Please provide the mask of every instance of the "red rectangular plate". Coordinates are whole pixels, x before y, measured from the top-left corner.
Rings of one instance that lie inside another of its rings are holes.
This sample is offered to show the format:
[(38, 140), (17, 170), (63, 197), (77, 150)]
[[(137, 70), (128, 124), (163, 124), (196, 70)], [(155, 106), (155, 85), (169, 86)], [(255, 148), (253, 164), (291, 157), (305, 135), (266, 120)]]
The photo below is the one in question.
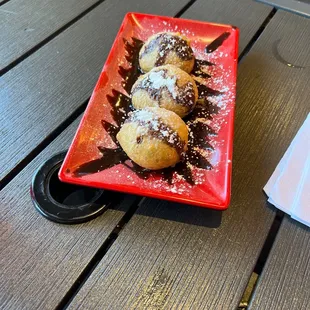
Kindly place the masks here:
[[(233, 131), (237, 63), (238, 51), (238, 29), (233, 26), (166, 17), (136, 13), (128, 13), (125, 17), (97, 83), (79, 127), (59, 173), (60, 180), (70, 183), (130, 193), (185, 203), (222, 210), (226, 209), (229, 205), (231, 186), (231, 170)], [(133, 44), (132, 37), (144, 41), (152, 35), (159, 32), (178, 32), (184, 35), (189, 39), (196, 58), (214, 63), (202, 68), (211, 76), (202, 81), (212, 91), (207, 94), (206, 101), (212, 108), (207, 123), (213, 134), (205, 137), (210, 147), (206, 149), (202, 148), (198, 150), (202, 157), (202, 161), (206, 160), (212, 165), (212, 169), (204, 169), (199, 165), (189, 165), (195, 185), (189, 183), (175, 171), (170, 183), (159, 173), (152, 173), (147, 179), (143, 179), (122, 163), (98, 172), (81, 175), (76, 174), (76, 169), (93, 160), (100, 160), (103, 154), (99, 151), (101, 147), (112, 148), (116, 147), (109, 134), (102, 126), (102, 120), (115, 124), (111, 115), (111, 96), (116, 94), (115, 90), (128, 96), (122, 85), (123, 81), (119, 73), (120, 66), (126, 69), (131, 67), (124, 39)], [(223, 43), (213, 51), (215, 43), (211, 44), (215, 40), (219, 41), (222, 37)], [(206, 46), (209, 46), (209, 53), (206, 52)], [(212, 89), (220, 92), (213, 92)]]

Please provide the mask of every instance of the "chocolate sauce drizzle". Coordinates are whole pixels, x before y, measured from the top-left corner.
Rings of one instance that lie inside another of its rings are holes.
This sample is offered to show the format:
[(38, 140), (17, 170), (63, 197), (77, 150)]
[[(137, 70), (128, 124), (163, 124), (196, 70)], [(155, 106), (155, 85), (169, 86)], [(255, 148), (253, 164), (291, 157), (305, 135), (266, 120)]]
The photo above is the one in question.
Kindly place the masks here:
[[(88, 174), (96, 173), (119, 164), (122, 164), (132, 171), (142, 179), (147, 179), (152, 175), (159, 175), (171, 185), (174, 173), (181, 175), (189, 184), (195, 185), (195, 180), (191, 169), (191, 165), (195, 167), (208, 170), (212, 169), (212, 166), (202, 153), (201, 150), (206, 150), (213, 151), (214, 149), (210, 143), (209, 138), (217, 133), (208, 125), (199, 120), (204, 119), (212, 120), (212, 115), (219, 113), (220, 108), (214, 105), (206, 99), (207, 96), (216, 96), (222, 94), (222, 92), (210, 88), (203, 84), (197, 82), (199, 96), (199, 100), (194, 110), (184, 120), (189, 130), (189, 135), (188, 148), (186, 154), (182, 154), (184, 146), (181, 140), (175, 140), (172, 146), (176, 148), (178, 152), (182, 156), (182, 160), (173, 167), (155, 171), (151, 171), (141, 167), (129, 159), (118, 143), (116, 136), (122, 125), (126, 121), (130, 122), (130, 114), (133, 110), (130, 98), (126, 95), (114, 89), (112, 91), (112, 95), (108, 95), (107, 99), (111, 106), (111, 114), (116, 125), (114, 125), (102, 119), (102, 125), (113, 141), (117, 146), (112, 149), (99, 146), (98, 149), (102, 155), (100, 158), (92, 160), (81, 165), (74, 171), (74, 175), (78, 177)], [(131, 43), (124, 39), (125, 48), (127, 53), (125, 57), (131, 65), (129, 69), (120, 66), (118, 71), (122, 78), (122, 85), (125, 91), (129, 94), (133, 85), (141, 73), (139, 65), (139, 52), (143, 44), (141, 40), (133, 38)], [(216, 65), (204, 60), (196, 60), (194, 68), (191, 74), (197, 76), (204, 78), (210, 78), (210, 75), (203, 71), (203, 67), (208, 66)], [(173, 47), (181, 59), (189, 59), (194, 56), (191, 49), (186, 52), (179, 50), (187, 42), (183, 43), (181, 38), (179, 42), (177, 39)], [(206, 47), (206, 52), (209, 53), (215, 50), (227, 39), (230, 34), (229, 32), (225, 32)], [(164, 52), (155, 65), (162, 64), (170, 47), (167, 48), (168, 41), (163, 34), (160, 39), (165, 46), (162, 48)], [(154, 131), (150, 128), (151, 134), (160, 139), (164, 139), (160, 134), (161, 130), (167, 130), (167, 127)], [(148, 50), (156, 48), (152, 45), (149, 45)]]
[(212, 76), (207, 73), (208, 72), (203, 71), (203, 68), (206, 66), (212, 66), (216, 65), (208, 61), (204, 60), (195, 59), (195, 61), (193, 69), (191, 73), (193, 75), (202, 78), (209, 78)]
[(146, 54), (151, 53), (155, 48), (159, 46), (158, 55), (154, 66), (159, 66), (164, 64), (167, 57), (170, 52), (174, 51), (181, 60), (191, 60), (193, 57), (193, 51), (189, 45), (188, 45), (187, 41), (177, 36), (170, 34), (162, 33), (158, 35), (152, 40), (151, 40), (142, 53), (140, 57), (142, 57)]
[(205, 49), (206, 53), (210, 53), (214, 52), (217, 48), (221, 46), (226, 39), (230, 36), (230, 32), (225, 32), (222, 34), (213, 41), (208, 45), (207, 45)]
[(132, 42), (131, 44), (128, 40), (124, 39), (123, 40), (127, 54), (125, 56), (126, 60), (132, 65), (128, 68), (125, 68), (121, 66), (119, 66), (119, 68), (118, 72), (122, 78), (123, 79), (122, 84), (123, 88), (125, 89), (127, 93), (130, 93), (131, 89), (133, 85), (136, 81), (137, 79), (142, 73), (140, 69), (139, 62), (139, 52), (144, 42), (136, 38), (132, 38)]
[(112, 108), (110, 112), (114, 120), (118, 126), (119, 128), (123, 124), (127, 117), (129, 113), (130, 112), (134, 110), (131, 103), (131, 99), (129, 97), (114, 89), (112, 91), (112, 97), (111, 95), (107, 95), (107, 99), (110, 104)]
[(223, 94), (223, 93), (217, 90), (212, 89), (209, 87), (203, 84), (196, 81), (196, 83), (198, 90), (198, 97), (199, 99), (203, 99), (208, 96), (217, 96)]
[(218, 114), (220, 110), (221, 109), (217, 106), (213, 104), (205, 98), (203, 100), (199, 100), (199, 101), (196, 106), (192, 113), (188, 115), (185, 119), (186, 122), (193, 121), (199, 118), (203, 118), (207, 119), (212, 120), (212, 114)]
[(84, 175), (100, 172), (101, 171), (112, 167), (118, 164), (125, 162), (128, 158), (128, 157), (124, 151), (119, 147), (114, 149), (111, 149), (103, 147), (98, 147), (99, 151), (102, 153), (102, 157), (85, 163), (80, 166), (74, 171), (74, 175), (80, 177)]

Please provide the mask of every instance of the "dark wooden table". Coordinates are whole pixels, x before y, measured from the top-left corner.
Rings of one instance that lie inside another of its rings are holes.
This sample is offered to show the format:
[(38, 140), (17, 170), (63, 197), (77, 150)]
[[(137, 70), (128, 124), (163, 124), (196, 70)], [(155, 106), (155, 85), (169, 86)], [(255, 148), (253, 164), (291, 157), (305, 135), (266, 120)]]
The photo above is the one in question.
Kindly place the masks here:
[[(11, 309), (227, 309), (245, 308), (254, 309), (310, 309), (310, 230), (279, 212), (267, 203), (262, 189), (310, 110), (310, 20), (248, 0), (159, 0), (155, 1), (137, 0), (40, 0), (1, 0), (0, 5), (0, 143), (1, 267), (0, 309)], [(29, 191), (32, 176), (39, 165), (54, 154), (68, 148), (123, 17), (128, 10), (200, 20), (234, 24), (240, 28), (240, 41), (233, 169), (233, 188), (231, 206), (226, 212), (220, 212), (146, 198), (120, 194), (103, 215), (88, 223), (70, 226), (53, 223), (45, 219), (36, 212), (32, 204)], [(288, 66), (278, 60), (272, 52), (273, 46), (278, 39), (281, 56), (288, 61), (306, 67), (301, 69)]]

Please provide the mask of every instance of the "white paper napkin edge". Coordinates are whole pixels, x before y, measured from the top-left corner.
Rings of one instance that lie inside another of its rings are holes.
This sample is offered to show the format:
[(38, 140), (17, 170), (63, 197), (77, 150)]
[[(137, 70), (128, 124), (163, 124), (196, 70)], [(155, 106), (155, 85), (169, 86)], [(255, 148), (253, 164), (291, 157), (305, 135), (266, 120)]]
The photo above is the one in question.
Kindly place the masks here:
[[(294, 196), (292, 207), (289, 208), (285, 207), (285, 208), (272, 198), (272, 193), (274, 188), (277, 183), (280, 179), (283, 173), (287, 172), (285, 168), (286, 168), (288, 162), (291, 158), (294, 149), (299, 141), (302, 134), (309, 134), (310, 130), (310, 112), (287, 149), (277, 166), (275, 170), (271, 176), (263, 189), (269, 198), (267, 200), (277, 208), (290, 215), (294, 219), (310, 227), (310, 221), (305, 220), (298, 215), (299, 214), (294, 214), (294, 209), (295, 211), (299, 208), (298, 203), (304, 187), (305, 177), (307, 175), (310, 164), (310, 140), (309, 142), (308, 149), (305, 150), (308, 152), (305, 163), (305, 171), (302, 172), (302, 177), (296, 188), (296, 192)], [(309, 213), (310, 211), (310, 205), (309, 207)]]

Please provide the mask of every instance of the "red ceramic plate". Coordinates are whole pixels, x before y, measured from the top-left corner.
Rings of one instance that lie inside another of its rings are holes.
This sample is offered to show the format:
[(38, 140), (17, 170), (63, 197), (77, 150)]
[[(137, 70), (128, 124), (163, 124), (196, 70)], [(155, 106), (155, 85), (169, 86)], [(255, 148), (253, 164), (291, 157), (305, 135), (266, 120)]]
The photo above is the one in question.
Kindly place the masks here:
[[(100, 76), (82, 120), (60, 171), (59, 176), (62, 181), (86, 186), (90, 186), (174, 201), (222, 210), (227, 208), (230, 200), (232, 147), (238, 46), (238, 29), (233, 26), (166, 17), (136, 13), (128, 13), (125, 17)], [(191, 122), (186, 123), (202, 128), (192, 142), (194, 143), (191, 159), (172, 168), (160, 172), (138, 173), (132, 169), (132, 163), (124, 158), (119, 158), (119, 151), (113, 139), (113, 135), (120, 128), (112, 115), (122, 114), (126, 109), (131, 85), (137, 77), (136, 64), (138, 60), (138, 51), (142, 43), (153, 34), (163, 32), (178, 32), (186, 36), (190, 41), (198, 66), (194, 72), (203, 92), (201, 96), (208, 113), (202, 115), (197, 109), (191, 117)], [(182, 176), (185, 169), (187, 177)]]

